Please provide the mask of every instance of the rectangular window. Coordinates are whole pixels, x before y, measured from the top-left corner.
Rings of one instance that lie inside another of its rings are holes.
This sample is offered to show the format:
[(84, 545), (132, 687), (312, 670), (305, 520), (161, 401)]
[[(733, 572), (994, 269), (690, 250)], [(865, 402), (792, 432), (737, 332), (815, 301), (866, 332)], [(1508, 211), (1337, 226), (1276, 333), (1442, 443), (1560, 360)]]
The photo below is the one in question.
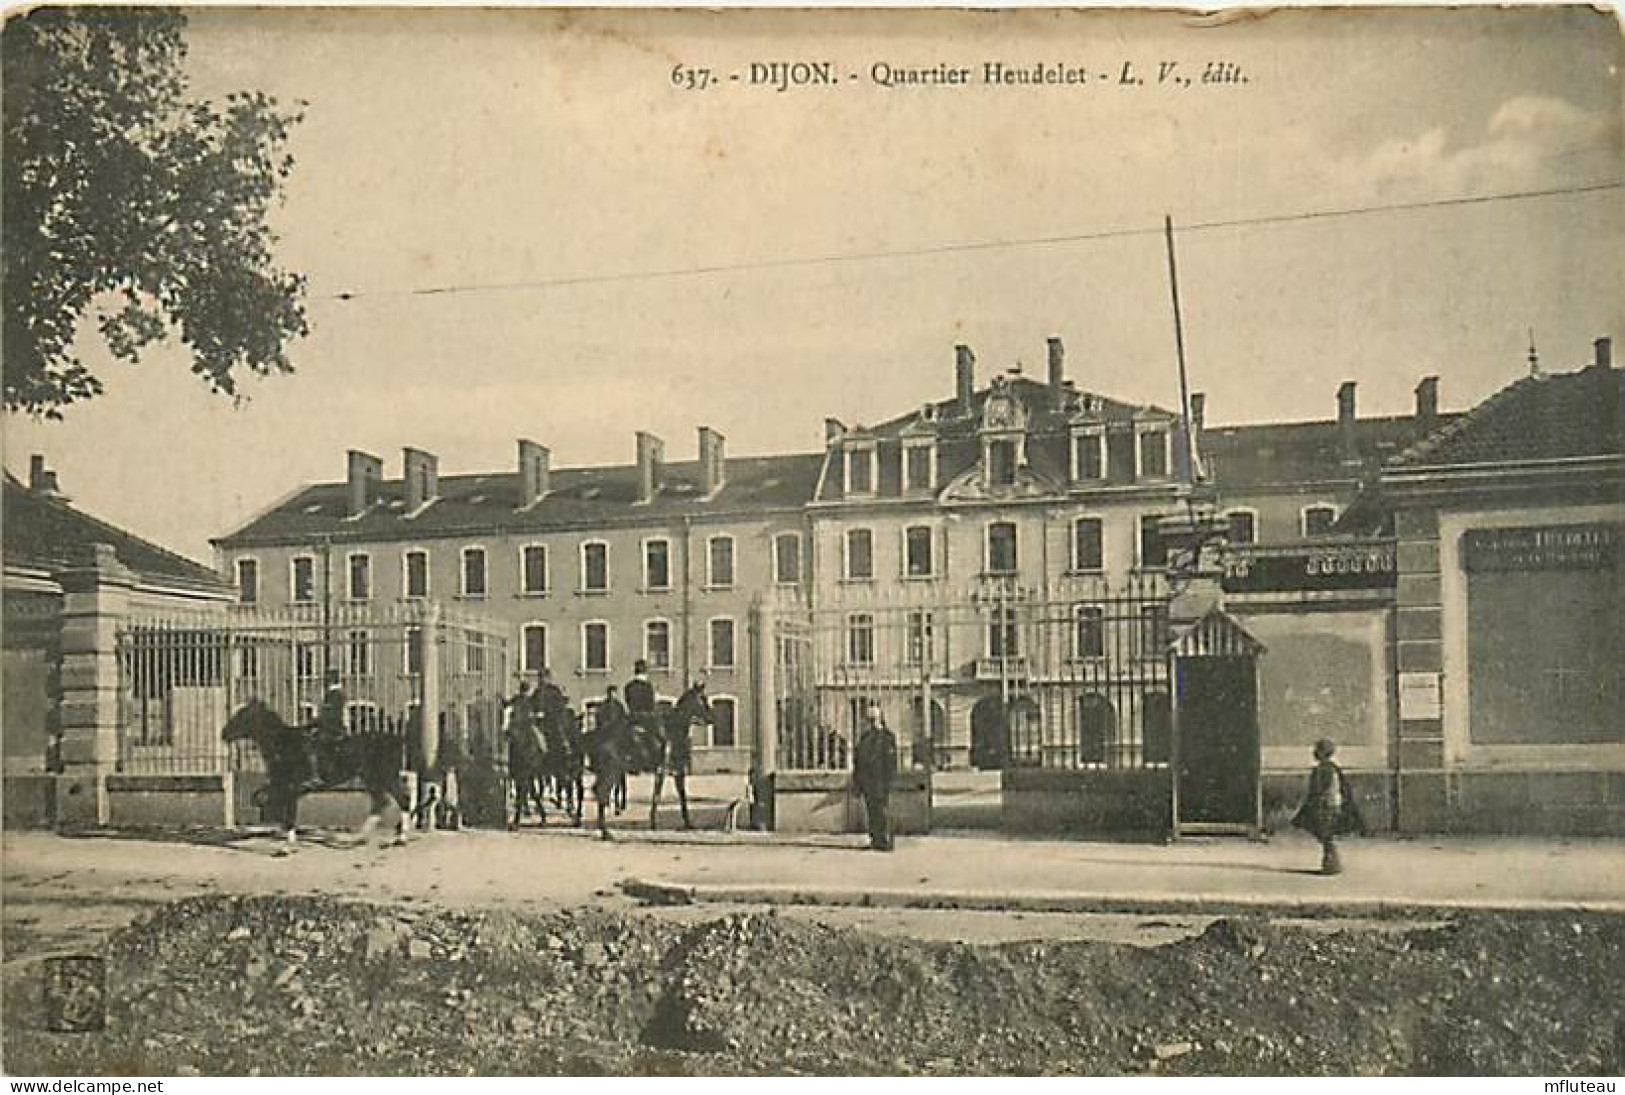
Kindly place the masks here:
[(364, 630), (351, 630), (348, 636), (348, 672), (353, 677), (365, 677), (371, 675), (371, 646), (368, 632)]
[(916, 578), (930, 577), (934, 574), (933, 559), (933, 529), (923, 526), (917, 526), (905, 529), (905, 573), (907, 577)]
[(775, 581), (779, 584), (799, 584), (801, 572), (801, 537), (795, 533), (783, 533), (774, 538), (774, 557)]
[(868, 529), (851, 529), (846, 534), (846, 575), (847, 579), (862, 580), (872, 579), (874, 574), (873, 559), (873, 542), (872, 531)]
[(1255, 543), (1257, 538), (1256, 527), (1256, 518), (1254, 514), (1248, 511), (1230, 511), (1225, 514), (1229, 525), (1229, 542), (1233, 544), (1250, 544)]
[(370, 563), (370, 555), (358, 553), (348, 556), (348, 598), (353, 601), (367, 601), (371, 599), (372, 589)]
[(1074, 440), (1074, 454), (1075, 478), (1081, 481), (1102, 480), (1105, 476), (1104, 435), (1096, 433), (1078, 435)]
[(581, 547), (581, 590), (589, 592), (604, 592), (608, 590), (607, 544), (601, 541), (585, 542)]
[(994, 485), (1008, 486), (1014, 484), (1017, 464), (1017, 449), (1015, 441), (1000, 440), (990, 442), (988, 446), (988, 480)]
[(245, 645), (238, 648), (237, 675), (244, 680), (253, 681), (258, 679), (260, 675), (259, 647), (252, 645)]
[(848, 663), (854, 665), (865, 666), (874, 664), (874, 620), (871, 614), (855, 614), (848, 617), (847, 626)]
[(257, 604), (259, 597), (259, 565), (256, 559), (239, 559), (236, 564), (237, 581), (239, 602), (246, 605)]
[(609, 631), (607, 622), (590, 622), (582, 626), (582, 665), (584, 670), (591, 672), (607, 671), (609, 667)]
[(1015, 574), (1018, 568), (1017, 531), (1015, 524), (1008, 522), (996, 522), (987, 527), (987, 562), (988, 572), (992, 574)]
[(733, 619), (712, 619), (709, 625), (709, 666), (713, 668), (733, 668), (735, 664), (735, 628)]
[(480, 547), (464, 548), (462, 554), (462, 593), (465, 597), (482, 598), (486, 596), (487, 590), (486, 555), (485, 549)]
[(934, 486), (933, 467), (933, 447), (925, 444), (904, 446), (904, 489), (929, 489)]
[(522, 631), (522, 668), (525, 673), (536, 673), (548, 667), (547, 625), (539, 623), (526, 624)]
[(663, 539), (645, 541), (644, 547), (644, 588), (649, 591), (660, 591), (669, 590), (671, 583), (670, 558), (670, 542)]
[(1142, 432), (1139, 436), (1139, 475), (1148, 478), (1158, 478), (1168, 476), (1168, 432), (1161, 430)]
[(317, 668), (316, 646), (312, 643), (301, 642), (296, 645), (294, 649), (295, 672), (296, 678), (302, 681), (314, 680), (318, 677)]
[(310, 556), (296, 556), (291, 561), (291, 598), (296, 603), (308, 603), (314, 601), (315, 597), (314, 583), (315, 579), (314, 571), (315, 559)]
[(405, 633), (404, 654), (405, 670), (408, 675), (417, 675), (422, 673), (424, 660), (423, 639), (421, 627), (412, 626), (407, 628)]
[(1326, 536), (1330, 534), (1337, 518), (1337, 509), (1329, 504), (1306, 507), (1302, 512), (1302, 535), (1306, 538)]
[(736, 743), (736, 701), (731, 697), (717, 697), (710, 701), (713, 718), (711, 730), (711, 744), (715, 747), (733, 747)]
[(1098, 659), (1104, 657), (1105, 645), (1105, 621), (1103, 608), (1085, 605), (1076, 609), (1076, 630), (1075, 657), (1082, 659)]
[(644, 644), (644, 657), (651, 669), (661, 670), (670, 668), (671, 662), (670, 652), (671, 646), (670, 623), (664, 620), (652, 620), (645, 623)]
[(874, 450), (870, 448), (849, 449), (846, 455), (846, 492), (850, 494), (864, 494), (874, 491)]
[(908, 664), (915, 665), (930, 664), (934, 659), (934, 623), (932, 613), (923, 611), (909, 612), (907, 620), (907, 642), (906, 659)]
[(1016, 611), (1013, 607), (996, 607), (991, 612), (988, 628), (988, 655), (993, 658), (1011, 658), (1019, 655), (1019, 641)]
[(1161, 517), (1156, 515), (1147, 515), (1140, 518), (1140, 564), (1142, 568), (1160, 568), (1166, 566), (1167, 558), (1166, 546), (1161, 533)]
[(465, 650), (465, 671), (471, 674), (484, 673), (486, 664), (486, 649), (484, 636), (476, 632), (471, 632), (466, 635)]
[(404, 558), (406, 598), (426, 598), (429, 594), (429, 573), (427, 552), (419, 550), (405, 552)]
[(1103, 522), (1097, 518), (1080, 518), (1074, 523), (1073, 550), (1073, 570), (1078, 571), (1100, 571), (1103, 567)]
[(713, 588), (731, 588), (734, 583), (734, 540), (732, 536), (720, 535), (708, 539), (708, 585)]
[(539, 595), (545, 593), (548, 587), (548, 567), (547, 550), (544, 545), (527, 545), (522, 549), (521, 564), (522, 592), (528, 595)]

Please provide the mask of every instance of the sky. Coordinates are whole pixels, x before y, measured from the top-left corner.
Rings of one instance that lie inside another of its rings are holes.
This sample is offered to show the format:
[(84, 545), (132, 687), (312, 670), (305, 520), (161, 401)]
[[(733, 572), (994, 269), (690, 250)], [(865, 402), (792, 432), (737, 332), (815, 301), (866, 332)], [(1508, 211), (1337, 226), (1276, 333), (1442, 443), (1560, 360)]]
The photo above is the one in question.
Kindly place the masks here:
[[(1174, 219), (1188, 368), (1212, 424), (1333, 417), (1339, 382), (1357, 380), (1361, 414), (1408, 414), (1419, 378), (1439, 375), (1443, 408), (1465, 409), (1526, 372), (1531, 328), (1547, 370), (1579, 368), (1598, 335), (1625, 335), (1625, 191), (1616, 189), (1203, 228), (1221, 222), (1596, 186), (1622, 178), (1621, 37), (1612, 16), (1581, 8), (1275, 12), (1267, 17), (1055, 12), (656, 12), (203, 10), (191, 13), (189, 72), (197, 95), (252, 88), (308, 104), (290, 143), (297, 164), (275, 218), (282, 263), (309, 276), (309, 336), (290, 347), (297, 373), (246, 383), (243, 402), (212, 395), (188, 373), (184, 346), (170, 342), (131, 367), (90, 350), (107, 392), (54, 424), (7, 416), (4, 463), (25, 476), (30, 452), (44, 452), (78, 506), (206, 562), (209, 543), (307, 482), (342, 480), (347, 448), (374, 451), (398, 477), (403, 445), (438, 453), (442, 474), (510, 469), (520, 436), (549, 445), (556, 466), (631, 462), (637, 429), (664, 437), (668, 459), (692, 458), (697, 425), (720, 429), (732, 454), (818, 450), (824, 417), (873, 423), (952, 393), (955, 343), (975, 349), (979, 383), (1014, 365), (1042, 376), (1048, 335), (1065, 339), (1068, 375), (1083, 389), (1173, 408), (1179, 401), (1163, 216)], [(1081, 67), (1082, 86), (981, 86), (986, 61)], [(751, 63), (829, 61), (837, 87), (752, 86)], [(874, 65), (967, 67), (968, 87), (880, 87), (871, 79)], [(722, 77), (703, 92), (674, 85), (677, 65)], [(1201, 84), (1210, 61), (1236, 66), (1246, 83)], [(1121, 83), (1125, 62), (1144, 84)]]

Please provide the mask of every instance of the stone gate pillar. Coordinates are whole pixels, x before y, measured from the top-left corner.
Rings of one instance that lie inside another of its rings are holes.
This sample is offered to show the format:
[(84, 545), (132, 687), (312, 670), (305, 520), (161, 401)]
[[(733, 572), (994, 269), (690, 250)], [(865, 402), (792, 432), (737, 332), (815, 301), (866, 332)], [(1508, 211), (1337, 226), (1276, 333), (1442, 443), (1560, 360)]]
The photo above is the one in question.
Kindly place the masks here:
[(61, 757), (63, 768), (57, 796), (59, 826), (104, 826), (112, 820), (105, 777), (114, 771), (119, 758), (120, 683), (117, 656), (117, 633), (128, 617), (134, 576), (122, 565), (111, 545), (95, 544), (81, 564), (64, 569), (59, 578), (64, 591), (61, 650)]
[(756, 810), (751, 822), (758, 827), (773, 828), (774, 775), (777, 769), (778, 694), (776, 677), (777, 645), (776, 617), (773, 604), (764, 596), (753, 609), (755, 637), (753, 676), (755, 684), (755, 730), (751, 769), (751, 784)]

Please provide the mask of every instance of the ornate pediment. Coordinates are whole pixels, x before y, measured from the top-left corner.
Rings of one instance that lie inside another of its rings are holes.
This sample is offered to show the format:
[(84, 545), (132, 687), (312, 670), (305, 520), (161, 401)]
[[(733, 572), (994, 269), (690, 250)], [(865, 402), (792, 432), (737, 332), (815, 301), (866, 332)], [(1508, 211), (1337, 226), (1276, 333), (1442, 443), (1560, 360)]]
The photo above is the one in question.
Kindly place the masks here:
[(979, 465), (952, 479), (939, 494), (939, 501), (944, 504), (1004, 501), (1024, 501), (1050, 499), (1062, 500), (1067, 496), (1064, 488), (1024, 465), (1017, 468), (1012, 480), (1007, 483), (990, 483)]

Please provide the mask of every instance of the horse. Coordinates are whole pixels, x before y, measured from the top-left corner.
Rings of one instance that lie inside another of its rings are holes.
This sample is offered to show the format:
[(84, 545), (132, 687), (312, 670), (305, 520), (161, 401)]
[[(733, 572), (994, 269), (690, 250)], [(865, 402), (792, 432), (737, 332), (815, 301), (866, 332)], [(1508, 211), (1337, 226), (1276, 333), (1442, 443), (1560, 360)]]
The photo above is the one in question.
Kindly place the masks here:
[(527, 803), (533, 800), (542, 825), (546, 825), (546, 813), (543, 790), (543, 783), (548, 771), (549, 748), (545, 738), (532, 719), (523, 716), (515, 717), (519, 710), (517, 706), (510, 708), (508, 724), (505, 730), (508, 744), (508, 773), (514, 788), (514, 809), (509, 825), (510, 831), (517, 830)]
[(336, 740), (323, 762), (325, 784), (314, 784), (306, 727), (288, 724), (264, 701), (255, 697), (230, 716), (221, 733), (225, 742), (253, 741), (266, 765), (267, 783), (252, 799), (276, 821), (290, 850), (296, 845), (298, 800), (306, 792), (342, 786), (358, 776), (370, 799), (369, 814), (357, 836), (358, 843), (367, 840), (379, 825), (384, 810), (392, 798), (400, 813), (395, 844), (405, 844), (410, 808), (401, 773), (404, 756), (404, 739), (401, 735), (373, 731), (348, 734)]
[(578, 714), (566, 707), (558, 710), (543, 720), (544, 737), (546, 742), (545, 781), (550, 784), (553, 803), (572, 818), (577, 827), (582, 823), (585, 789), (585, 749)]
[(685, 781), (692, 764), (691, 726), (714, 723), (714, 713), (706, 696), (703, 683), (696, 682), (687, 689), (673, 706), (662, 713), (663, 732), (659, 738), (652, 767), (654, 778), (649, 820), (650, 830), (657, 829), (657, 817), (665, 776), (670, 772), (678, 795), (683, 828), (692, 829)]

